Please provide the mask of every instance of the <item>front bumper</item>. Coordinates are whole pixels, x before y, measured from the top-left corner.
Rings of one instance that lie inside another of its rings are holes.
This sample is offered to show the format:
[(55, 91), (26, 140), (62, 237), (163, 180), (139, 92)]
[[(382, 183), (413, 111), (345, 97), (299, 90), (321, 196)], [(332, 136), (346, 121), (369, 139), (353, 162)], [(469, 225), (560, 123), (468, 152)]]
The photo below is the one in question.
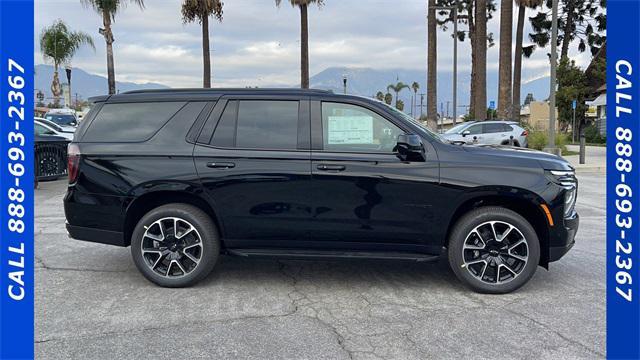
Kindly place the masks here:
[(558, 260), (564, 256), (575, 244), (575, 237), (577, 233), (579, 225), (579, 216), (576, 212), (573, 217), (564, 219), (561, 229), (557, 229), (552, 236), (554, 237), (553, 241), (554, 245), (549, 247), (549, 262), (553, 262)]

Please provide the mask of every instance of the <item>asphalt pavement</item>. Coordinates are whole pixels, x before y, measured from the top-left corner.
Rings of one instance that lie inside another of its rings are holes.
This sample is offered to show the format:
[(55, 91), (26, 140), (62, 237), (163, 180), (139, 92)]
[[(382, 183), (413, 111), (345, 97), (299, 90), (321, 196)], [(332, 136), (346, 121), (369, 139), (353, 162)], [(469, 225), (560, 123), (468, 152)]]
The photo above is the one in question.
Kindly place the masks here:
[(540, 267), (532, 280), (517, 292), (506, 295), (479, 295), (463, 287), (445, 263), (419, 263), (364, 261), (298, 261), (258, 260), (223, 257), (211, 275), (201, 284), (188, 289), (164, 289), (147, 282), (132, 263), (129, 249), (69, 240), (65, 232), (62, 200), (66, 187), (66, 181), (42, 182), (36, 193), (36, 318), (35, 353), (37, 359), (408, 359), (516, 358), (539, 359), (604, 358), (605, 351), (605, 173), (583, 171), (578, 173), (580, 188), (577, 207), (582, 219), (576, 245), (564, 258), (550, 266), (550, 272)]

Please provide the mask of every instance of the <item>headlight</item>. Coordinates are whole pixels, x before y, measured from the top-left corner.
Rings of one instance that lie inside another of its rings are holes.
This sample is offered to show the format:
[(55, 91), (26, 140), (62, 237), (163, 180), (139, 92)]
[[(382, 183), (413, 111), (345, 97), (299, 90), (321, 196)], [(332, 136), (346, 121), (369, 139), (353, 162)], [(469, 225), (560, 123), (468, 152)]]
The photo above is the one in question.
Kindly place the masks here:
[(559, 185), (566, 189), (564, 197), (564, 218), (568, 217), (572, 215), (574, 211), (577, 195), (577, 187), (578, 183), (573, 170), (564, 170), (560, 171), (556, 170), (546, 170), (547, 175), (554, 183)]
[(578, 188), (574, 187), (565, 192), (564, 205), (564, 217), (566, 218), (573, 214), (575, 206), (577, 196), (577, 189)]

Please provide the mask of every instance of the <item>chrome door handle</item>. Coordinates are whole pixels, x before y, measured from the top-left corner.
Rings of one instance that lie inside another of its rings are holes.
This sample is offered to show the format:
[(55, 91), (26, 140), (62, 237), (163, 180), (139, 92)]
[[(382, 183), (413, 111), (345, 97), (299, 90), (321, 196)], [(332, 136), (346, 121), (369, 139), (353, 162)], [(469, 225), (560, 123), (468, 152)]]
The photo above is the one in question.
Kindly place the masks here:
[(317, 169), (323, 171), (343, 171), (347, 168), (345, 166), (341, 165), (333, 165), (319, 164), (318, 166), (317, 164)]
[(209, 162), (208, 164), (207, 162), (207, 167), (211, 168), (224, 169), (234, 168), (235, 167), (235, 163), (231, 162)]

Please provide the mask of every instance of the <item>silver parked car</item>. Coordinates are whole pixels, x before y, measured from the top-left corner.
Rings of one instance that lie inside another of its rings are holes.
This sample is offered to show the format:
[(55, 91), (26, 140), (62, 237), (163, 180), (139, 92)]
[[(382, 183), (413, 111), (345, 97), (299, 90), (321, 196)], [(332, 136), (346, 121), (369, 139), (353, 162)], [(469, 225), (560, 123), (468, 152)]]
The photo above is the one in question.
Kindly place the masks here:
[(472, 121), (465, 122), (452, 128), (444, 133), (443, 137), (452, 142), (472, 144), (509, 145), (512, 138), (514, 146), (523, 147), (527, 147), (528, 143), (527, 138), (528, 134), (527, 130), (519, 126), (517, 122), (509, 121)]

